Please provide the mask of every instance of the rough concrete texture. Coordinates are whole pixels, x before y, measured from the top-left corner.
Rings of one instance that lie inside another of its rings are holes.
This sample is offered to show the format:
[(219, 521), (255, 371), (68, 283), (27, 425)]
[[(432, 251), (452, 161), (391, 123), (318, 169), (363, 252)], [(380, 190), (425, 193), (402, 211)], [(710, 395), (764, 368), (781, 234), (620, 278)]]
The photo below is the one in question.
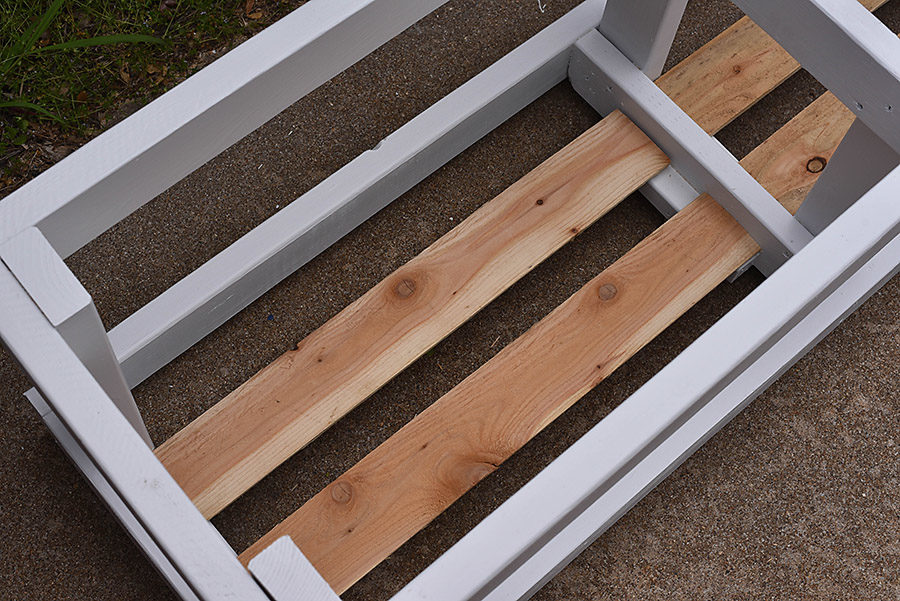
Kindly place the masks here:
[[(641, 599), (900, 599), (900, 385), (898, 329), (900, 278), (894, 279), (536, 595), (542, 601), (574, 598)], [(455, 0), (303, 100), (77, 253), (68, 262), (90, 291), (110, 328), (265, 218), (572, 7), (577, 1), (518, 2)], [(155, 442), (163, 441), (392, 271), (596, 121), (596, 115), (563, 83), (338, 243), (134, 390)], [(307, 448), (301, 451), (212, 521), (237, 550), (243, 549), (550, 311), (663, 221), (637, 194), (579, 236)], [(0, 599), (171, 599), (175, 598), (63, 455), (21, 393), (29, 384), (5, 353), (0, 368)], [(632, 392), (762, 281), (753, 271), (732, 284), (725, 283), (348, 592), (346, 599), (386, 599)], [(723, 132), (719, 138), (738, 156), (745, 154), (821, 91), (810, 77), (800, 74)], [(690, 3), (669, 63), (674, 65), (741, 15), (725, 0), (695, 0)], [(878, 15), (895, 26), (899, 10), (891, 5)]]

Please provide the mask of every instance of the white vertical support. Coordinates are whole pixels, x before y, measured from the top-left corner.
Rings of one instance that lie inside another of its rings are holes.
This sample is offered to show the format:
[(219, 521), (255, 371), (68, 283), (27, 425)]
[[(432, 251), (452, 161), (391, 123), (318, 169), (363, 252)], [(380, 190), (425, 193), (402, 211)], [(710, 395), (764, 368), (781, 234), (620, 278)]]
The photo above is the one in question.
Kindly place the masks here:
[(238, 561), (232, 549), (201, 514), (139, 436), (133, 431), (107, 394), (49, 321), (13, 274), (4, 265), (0, 265), (0, 336), (12, 355), (23, 367), (47, 403), (148, 534), (198, 598), (204, 601), (268, 601), (267, 596)]
[(655, 176), (643, 186), (639, 188), (640, 193), (668, 220), (698, 197), (700, 193), (695, 189), (683, 178), (679, 172), (670, 165)]
[(293, 542), (289, 536), (283, 536), (266, 548), (249, 562), (248, 568), (259, 583), (263, 586), (274, 601), (340, 601), (339, 597), (316, 569)]
[(815, 185), (801, 205), (795, 216), (813, 235), (818, 234), (879, 181), (900, 164), (900, 155), (877, 135), (864, 123), (858, 119), (852, 125), (837, 149), (825, 166)]
[(900, 151), (900, 40), (859, 2), (854, 0), (734, 0), (735, 4), (770, 35), (808, 71), (875, 132), (896, 150)]
[[(662, 72), (688, 0), (608, 0), (600, 23), (597, 29), (650, 79), (656, 79)], [(667, 220), (696, 198), (700, 194), (670, 165), (639, 190)]]
[(662, 72), (688, 0), (608, 0), (604, 14), (598, 29), (608, 39), (645, 74), (651, 79), (656, 79)]
[(29, 227), (0, 246), (0, 257), (48, 320), (107, 393), (141, 438), (153, 449), (153, 444), (130, 390), (122, 373), (101, 320), (91, 297), (39, 230), (34, 227)]

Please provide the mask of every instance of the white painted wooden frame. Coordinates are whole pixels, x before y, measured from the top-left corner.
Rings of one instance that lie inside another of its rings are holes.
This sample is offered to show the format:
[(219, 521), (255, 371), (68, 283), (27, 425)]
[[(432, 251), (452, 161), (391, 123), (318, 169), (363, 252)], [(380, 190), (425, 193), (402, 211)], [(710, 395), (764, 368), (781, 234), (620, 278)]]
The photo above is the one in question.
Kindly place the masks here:
[(90, 460), (96, 466), (135, 519), (148, 534), (167, 560), (173, 564), (193, 594), (204, 600), (266, 601), (267, 597), (238, 562), (232, 550), (211, 524), (207, 522), (115, 406), (108, 395), (4, 264), (0, 269), (0, 334), (5, 345), (25, 369), (38, 390)]
[(37, 228), (29, 227), (0, 245), (0, 257), (29, 294), (36, 305), (113, 400), (118, 408), (152, 449), (152, 441), (111, 347), (107, 334), (91, 297)]
[(372, 51), (439, 6), (447, 0), (313, 0), (244, 43), (80, 149), (0, 202), (0, 243), (29, 226), (36, 226), (63, 258), (67, 256), (295, 102)]
[(900, 269), (900, 171), (899, 167), (656, 375), (397, 594), (393, 601), (441, 601), (526, 599), (570, 561), (847, 316)]
[(797, 213), (797, 219), (816, 234), (900, 162), (900, 39), (856, 0), (799, 0), (788, 2), (777, 0), (733, 0), (747, 15), (763, 28), (807, 70), (856, 114), (857, 120), (813, 189)]
[[(0, 203), (0, 336), (36, 385), (27, 395), (66, 450), (176, 592), (185, 600), (260, 599), (306, 599), (332, 601), (335, 596), (289, 539), (282, 539), (252, 561), (249, 575), (217, 531), (204, 519), (147, 447), (146, 433), (128, 390), (199, 340), (305, 262), (564, 78), (601, 111), (618, 105), (673, 158), (673, 166), (652, 180), (649, 194), (668, 216), (699, 191), (710, 191), (764, 247), (765, 269), (775, 274), (700, 339), (397, 595), (398, 599), (517, 599), (529, 596), (895, 272), (900, 264), (900, 205), (893, 201), (900, 189), (900, 172), (887, 165), (866, 173), (867, 185), (851, 188), (859, 200), (829, 199), (846, 212), (814, 238), (737, 166), (736, 162), (651, 83), (666, 58), (685, 0), (588, 0), (253, 230), (105, 335), (92, 302), (61, 260), (311, 90), (355, 62), (441, 4), (441, 0), (313, 0), (73, 154)], [(872, 146), (872, 131), (894, 150), (900, 148), (895, 106), (900, 105), (900, 43), (854, 2), (835, 0), (737, 1), (854, 110), (866, 127), (861, 144)], [(590, 479), (570, 478), (573, 470), (596, 475)], [(802, 19), (819, 29), (809, 34)]]

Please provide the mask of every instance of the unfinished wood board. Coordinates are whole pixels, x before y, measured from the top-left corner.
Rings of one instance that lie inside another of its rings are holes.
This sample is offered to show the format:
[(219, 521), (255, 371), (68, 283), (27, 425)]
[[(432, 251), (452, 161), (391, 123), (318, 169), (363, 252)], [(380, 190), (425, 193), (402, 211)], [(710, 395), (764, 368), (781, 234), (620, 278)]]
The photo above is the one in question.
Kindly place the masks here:
[[(223, 435), (221, 441), (215, 443), (215, 429), (221, 426), (223, 433), (232, 432), (235, 420), (251, 411), (239, 408), (239, 400), (258, 394), (263, 386), (272, 386), (274, 395), (280, 393), (280, 384), (296, 380), (300, 376), (284, 373), (290, 364), (309, 367), (295, 351), (285, 355), (226, 398), (172, 439), (160, 447), (158, 455), (206, 516), (212, 516), (251, 486), (291, 453), (288, 449), (298, 450), (316, 435), (386, 381), (383, 376), (353, 389), (353, 383), (331, 382), (332, 387), (339, 385), (345, 390), (354, 390), (354, 396), (330, 414), (332, 394), (321, 388), (325, 372), (339, 374), (341, 367), (331, 364), (313, 367), (321, 376), (315, 377), (303, 391), (316, 393), (324, 404), (318, 409), (309, 403), (294, 409), (300, 415), (309, 415), (310, 424), (295, 424), (297, 440), (286, 440), (291, 429), (267, 426), (268, 416), (258, 420), (259, 429), (235, 444), (235, 436)], [(767, 34), (744, 18), (658, 80), (658, 84), (712, 134), (756, 101), (796, 69), (797, 65)], [(279, 437), (263, 455), (254, 455), (257, 437)], [(285, 400), (271, 395), (262, 395), (270, 405)], [(328, 338), (326, 325), (312, 336)], [(883, 4), (883, 0), (865, 0), (870, 8)], [(354, 305), (334, 319), (348, 319)], [(420, 350), (419, 354), (435, 343), (444, 334)], [(405, 357), (400, 361), (404, 366), (413, 360)], [(245, 433), (245, 430), (233, 430), (233, 434)], [(309, 338), (301, 346), (310, 347)], [(273, 412), (271, 420), (282, 412)]]
[[(763, 30), (748, 18), (744, 17), (655, 81), (657, 85), (707, 132), (714, 134), (799, 70), (801, 66)], [(871, 12), (888, 0), (859, 0)]]
[(329, 321), (221, 401), (158, 449), (156, 454), (205, 516), (213, 516), (508, 288), (513, 283), (665, 167), (669, 160), (646, 136), (618, 111), (597, 124), (487, 204)]
[[(343, 592), (618, 367), (760, 249), (744, 230), (711, 198), (704, 194), (604, 271), (534, 327), (504, 349), (239, 556), (244, 564), (281, 536), (289, 535), (337, 592)], [(743, 160), (775, 196), (794, 199), (812, 186), (818, 174), (796, 168), (814, 157), (829, 158), (852, 121), (852, 115), (831, 96), (820, 98)]]

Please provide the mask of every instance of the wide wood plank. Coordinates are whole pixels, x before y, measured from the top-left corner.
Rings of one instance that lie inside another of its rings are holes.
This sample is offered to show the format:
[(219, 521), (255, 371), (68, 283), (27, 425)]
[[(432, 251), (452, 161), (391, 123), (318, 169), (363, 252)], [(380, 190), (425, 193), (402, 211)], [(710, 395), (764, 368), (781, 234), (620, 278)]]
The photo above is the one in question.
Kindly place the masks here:
[[(710, 197), (704, 194), (576, 293), (552, 313), (504, 349), (239, 556), (245, 563), (280, 536), (289, 535), (337, 592), (344, 591), (618, 367), (760, 249), (744, 230)], [(809, 160), (819, 156), (827, 161), (852, 121), (852, 115), (829, 94), (814, 103), (754, 151), (742, 162), (773, 194), (794, 204), (810, 187), (818, 175), (805, 168)]]
[[(657, 85), (711, 135), (717, 132), (800, 69), (800, 65), (763, 30), (747, 17), (743, 18), (656, 80)], [(872, 12), (888, 0), (858, 0)]]
[(538, 264), (666, 166), (669, 160), (645, 135), (618, 111), (600, 122), (480, 209), (302, 341), (295, 350), (284, 354), (157, 449), (157, 456), (205, 516), (211, 517), (400, 372)]

